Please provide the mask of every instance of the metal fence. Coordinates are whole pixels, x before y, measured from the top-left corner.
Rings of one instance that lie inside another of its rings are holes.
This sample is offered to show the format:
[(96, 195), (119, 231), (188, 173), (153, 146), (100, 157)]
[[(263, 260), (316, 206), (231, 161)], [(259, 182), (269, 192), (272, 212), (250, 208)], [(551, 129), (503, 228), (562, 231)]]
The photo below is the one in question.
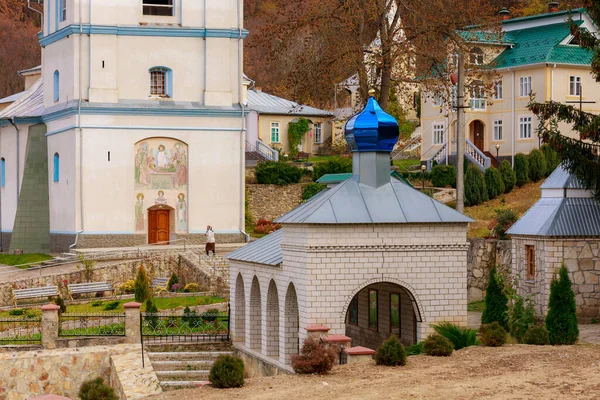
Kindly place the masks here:
[(59, 336), (67, 337), (78, 336), (125, 336), (125, 313), (67, 313), (65, 314), (60, 314), (59, 331)]
[(229, 322), (230, 317), (229, 312), (209, 313), (207, 312), (199, 314), (193, 311), (191, 313), (183, 314), (161, 313), (141, 313), (140, 327), (141, 331), (142, 341), (149, 343), (174, 343), (227, 341), (230, 339)]
[(18, 318), (4, 317), (0, 319), (0, 346), (13, 345), (20, 345), (41, 344), (41, 318), (37, 317), (31, 318)]

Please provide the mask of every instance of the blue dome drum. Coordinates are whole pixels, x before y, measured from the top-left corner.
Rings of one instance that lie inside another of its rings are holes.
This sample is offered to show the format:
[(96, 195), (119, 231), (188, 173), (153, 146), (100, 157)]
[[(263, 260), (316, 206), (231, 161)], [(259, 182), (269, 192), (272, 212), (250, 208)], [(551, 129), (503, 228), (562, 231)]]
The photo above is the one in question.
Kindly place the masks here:
[(345, 127), (345, 138), (349, 145), (352, 152), (386, 152), (391, 153), (399, 137), (399, 127), (395, 118), (384, 111), (373, 97), (369, 97), (368, 101), (364, 109), (359, 113), (353, 116), (347, 123)]

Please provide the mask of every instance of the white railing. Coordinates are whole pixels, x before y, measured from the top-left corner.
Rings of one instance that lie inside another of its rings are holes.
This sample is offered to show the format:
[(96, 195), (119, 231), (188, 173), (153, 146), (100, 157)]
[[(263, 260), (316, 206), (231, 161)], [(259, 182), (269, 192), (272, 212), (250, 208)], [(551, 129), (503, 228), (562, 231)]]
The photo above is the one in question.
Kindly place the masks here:
[(261, 155), (268, 160), (273, 161), (278, 161), (279, 159), (279, 153), (258, 139), (256, 142), (256, 151)]
[(438, 163), (436, 164), (440, 164), (445, 160), (448, 155), (447, 152), (448, 145), (445, 142), (432, 157), (426, 161), (426, 166), (428, 171), (430, 171), (433, 166), (434, 161)]
[(421, 137), (417, 136), (410, 139), (400, 150), (393, 152), (392, 159), (395, 160), (405, 159), (410, 157), (410, 153), (421, 145)]
[(479, 167), (483, 171), (484, 171), (491, 166), (491, 159), (482, 152), (470, 141), (466, 139), (465, 155), (468, 159)]

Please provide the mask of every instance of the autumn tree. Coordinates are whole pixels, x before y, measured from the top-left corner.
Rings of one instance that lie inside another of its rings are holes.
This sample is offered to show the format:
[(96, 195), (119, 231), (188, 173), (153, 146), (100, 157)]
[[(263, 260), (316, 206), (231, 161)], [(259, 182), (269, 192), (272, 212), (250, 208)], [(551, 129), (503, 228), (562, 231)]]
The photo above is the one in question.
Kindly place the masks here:
[[(530, 110), (537, 115), (540, 123), (537, 131), (542, 134), (543, 141), (558, 151), (562, 164), (569, 172), (577, 177), (587, 189), (592, 190), (596, 199), (600, 201), (600, 116), (580, 109), (579, 105), (568, 105), (553, 101), (542, 103), (536, 102), (534, 98), (529, 105)], [(591, 76), (600, 83), (600, 39), (591, 32), (585, 29), (581, 29), (579, 24), (572, 22), (571, 27), (571, 32), (579, 43), (581, 48), (585, 49), (590, 53), (591, 67)], [(600, 22), (600, 3), (592, 0), (584, 0), (587, 11), (594, 21)], [(574, 138), (563, 135), (559, 128), (561, 122), (570, 125), (578, 137)]]

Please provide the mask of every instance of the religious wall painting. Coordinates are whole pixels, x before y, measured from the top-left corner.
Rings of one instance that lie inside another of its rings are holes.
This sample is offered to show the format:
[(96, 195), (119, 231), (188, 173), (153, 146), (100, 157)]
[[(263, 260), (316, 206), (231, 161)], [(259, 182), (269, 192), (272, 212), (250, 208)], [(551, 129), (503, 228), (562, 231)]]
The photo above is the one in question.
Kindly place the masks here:
[(178, 193), (178, 199), (176, 207), (177, 217), (177, 229), (184, 232), (187, 228), (187, 206), (184, 193)]
[(135, 212), (135, 218), (136, 232), (139, 231), (144, 231), (145, 228), (144, 223), (144, 216), (145, 212), (144, 205), (144, 196), (142, 193), (138, 193), (136, 197)]

